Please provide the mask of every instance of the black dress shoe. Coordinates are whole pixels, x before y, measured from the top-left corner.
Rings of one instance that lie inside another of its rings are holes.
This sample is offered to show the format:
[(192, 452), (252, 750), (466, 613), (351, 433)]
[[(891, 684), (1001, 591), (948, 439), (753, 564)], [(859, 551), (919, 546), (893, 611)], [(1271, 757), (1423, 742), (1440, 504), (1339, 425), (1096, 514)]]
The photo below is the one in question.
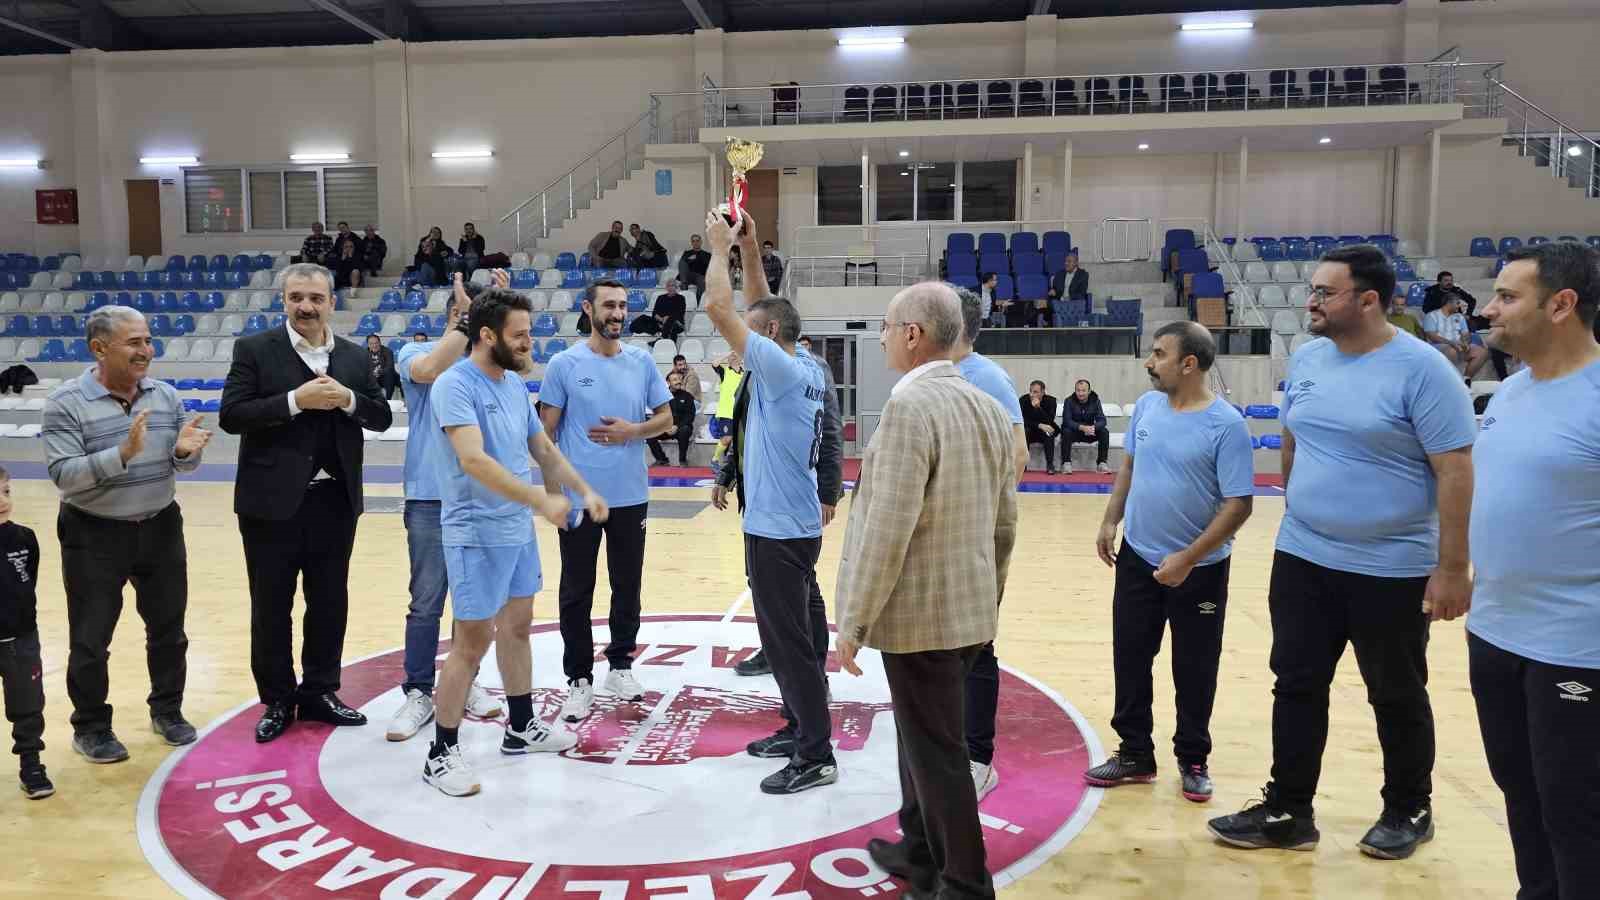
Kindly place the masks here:
[(874, 838), (869, 841), (866, 848), (872, 861), (891, 875), (910, 883), (909, 897), (923, 896), (932, 897), (937, 889), (938, 873), (929, 866), (920, 866), (912, 862), (903, 842), (895, 843), (882, 839)]
[(257, 743), (267, 743), (282, 735), (295, 718), (295, 709), (293, 704), (287, 700), (268, 704), (255, 729), (255, 739)]
[(359, 726), (367, 724), (367, 719), (363, 714), (345, 705), (332, 691), (311, 697), (302, 697), (299, 703), (299, 718), (303, 721), (316, 721), (338, 726)]

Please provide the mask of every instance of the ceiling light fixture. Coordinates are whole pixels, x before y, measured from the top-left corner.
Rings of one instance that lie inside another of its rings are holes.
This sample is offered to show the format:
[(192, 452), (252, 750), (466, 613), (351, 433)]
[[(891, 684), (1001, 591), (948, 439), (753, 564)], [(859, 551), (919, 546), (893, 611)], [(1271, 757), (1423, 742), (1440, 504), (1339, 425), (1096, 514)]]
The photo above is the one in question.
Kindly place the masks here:
[(906, 158), (910, 156), (910, 151), (906, 150), (900, 150), (897, 155), (901, 158)]
[(1148, 150), (1150, 145), (1147, 143), (1140, 143), (1137, 147), (1138, 150), (1143, 151)]
[(148, 157), (140, 157), (139, 162), (144, 165), (193, 165), (198, 163), (198, 158), (194, 156), (152, 156)]
[(889, 36), (855, 36), (839, 38), (837, 42), (839, 47), (878, 47), (902, 45), (906, 43), (905, 37)]
[(435, 159), (474, 159), (489, 158), (493, 157), (493, 150), (486, 148), (443, 151), (435, 151), (430, 155)]
[(1331, 137), (1324, 136), (1319, 139), (1319, 144), (1329, 144), (1333, 141)]
[(36, 158), (0, 158), (0, 167), (26, 167), (37, 168), (41, 161)]
[(1567, 154), (1571, 157), (1578, 157), (1582, 155), (1584, 151), (1580, 145), (1570, 145), (1567, 149)]
[(316, 152), (312, 153), (291, 154), (290, 160), (296, 162), (316, 162), (339, 161), (347, 161), (351, 158), (349, 153), (333, 152)]
[(1235, 22), (1197, 22), (1183, 23), (1180, 27), (1180, 31), (1229, 31), (1250, 30), (1254, 27), (1252, 21), (1237, 21)]

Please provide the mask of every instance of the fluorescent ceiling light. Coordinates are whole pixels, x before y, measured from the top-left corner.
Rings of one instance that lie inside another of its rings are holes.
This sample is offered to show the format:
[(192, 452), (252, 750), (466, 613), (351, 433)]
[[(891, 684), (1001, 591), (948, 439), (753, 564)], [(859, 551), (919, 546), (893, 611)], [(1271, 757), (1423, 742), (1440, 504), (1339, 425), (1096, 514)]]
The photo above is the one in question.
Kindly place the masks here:
[(0, 166), (9, 167), (31, 167), (36, 168), (39, 166), (40, 160), (36, 158), (0, 158)]
[(1253, 21), (1237, 21), (1235, 22), (1195, 22), (1183, 23), (1180, 27), (1180, 31), (1228, 31), (1253, 29)]
[(901, 150), (897, 153), (899, 157), (904, 158), (909, 157), (911, 151), (905, 150)]
[(1570, 145), (1567, 149), (1567, 154), (1572, 157), (1578, 157), (1584, 154), (1581, 146), (1577, 145)]
[(435, 151), (430, 155), (435, 159), (470, 159), (489, 158), (493, 156), (493, 150), (486, 148), (473, 149), (442, 151)]
[(1150, 145), (1147, 143), (1139, 143), (1137, 149), (1141, 151), (1148, 150)]
[(314, 153), (291, 154), (290, 159), (297, 162), (342, 161), (350, 160), (350, 153), (330, 152), (318, 152)]
[(905, 37), (877, 36), (854, 36), (838, 38), (838, 47), (870, 47), (904, 45)]
[(1329, 144), (1333, 141), (1331, 137), (1324, 136), (1319, 139), (1319, 144)]
[(145, 165), (193, 165), (198, 163), (198, 158), (194, 156), (152, 156), (148, 157), (140, 157), (139, 162)]

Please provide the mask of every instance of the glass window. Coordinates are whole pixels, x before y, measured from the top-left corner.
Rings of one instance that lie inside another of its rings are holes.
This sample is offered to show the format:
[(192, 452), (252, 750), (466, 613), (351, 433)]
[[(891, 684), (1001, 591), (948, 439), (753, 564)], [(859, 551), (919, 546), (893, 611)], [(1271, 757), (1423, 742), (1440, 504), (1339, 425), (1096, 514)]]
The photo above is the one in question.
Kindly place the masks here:
[(275, 171), (250, 171), (249, 176), (250, 200), (250, 228), (276, 230), (284, 228), (282, 172)]
[(962, 222), (1014, 221), (1018, 218), (1016, 208), (1016, 160), (993, 162), (967, 162), (962, 166)]
[(327, 223), (330, 227), (340, 221), (347, 221), (353, 230), (359, 233), (367, 223), (378, 224), (379, 217), (377, 176), (375, 167), (326, 168), (322, 172)]
[(861, 225), (861, 200), (862, 196), (861, 171), (858, 166), (838, 166), (834, 167), (819, 167), (817, 171), (818, 225)]
[(910, 163), (902, 164), (881, 164), (876, 167), (876, 222), (902, 222), (915, 220), (915, 173)]
[(952, 163), (921, 163), (914, 167), (917, 194), (916, 219), (920, 221), (953, 221), (955, 217), (956, 165)]
[(320, 210), (321, 206), (317, 183), (318, 173), (314, 171), (284, 171), (284, 185), (286, 220), (287, 227), (291, 230), (309, 229), (314, 222), (322, 221)]
[(184, 169), (185, 203), (187, 231), (191, 233), (234, 233), (243, 231), (243, 182), (241, 169), (195, 169)]

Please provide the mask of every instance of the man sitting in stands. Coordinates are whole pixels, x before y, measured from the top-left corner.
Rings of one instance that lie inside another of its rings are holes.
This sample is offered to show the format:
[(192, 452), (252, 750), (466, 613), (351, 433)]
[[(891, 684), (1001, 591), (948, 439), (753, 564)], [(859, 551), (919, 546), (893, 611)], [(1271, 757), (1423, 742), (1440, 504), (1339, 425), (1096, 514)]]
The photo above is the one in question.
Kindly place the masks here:
[(678, 443), (678, 466), (687, 467), (687, 452), (693, 437), (694, 423), (698, 402), (697, 397), (689, 392), (687, 386), (689, 379), (698, 383), (698, 376), (678, 372), (676, 368), (667, 374), (667, 383), (671, 396), (670, 406), (673, 417), (673, 431), (647, 439), (647, 444), (654, 458), (656, 465), (665, 466), (670, 462), (661, 445), (662, 440), (669, 437)]
[(692, 235), (690, 239), (691, 249), (681, 254), (678, 266), (678, 282), (684, 286), (694, 287), (699, 298), (705, 288), (705, 275), (711, 259), (710, 253), (702, 249), (700, 235)]
[(633, 248), (628, 258), (630, 264), (636, 268), (653, 268), (658, 269), (667, 267), (669, 260), (668, 252), (651, 231), (642, 229), (638, 222), (629, 226), (629, 232), (633, 240)]
[[(1065, 258), (1065, 267), (1063, 271), (1057, 272), (1052, 276), (1048, 298), (1053, 301), (1062, 299), (1073, 300), (1089, 299), (1089, 279), (1087, 270), (1079, 267), (1077, 253), (1069, 252)], [(1058, 326), (1065, 324), (1057, 322)]]
[(690, 369), (684, 355), (680, 354), (674, 357), (672, 369), (668, 372), (669, 376), (675, 374), (683, 376), (683, 389), (692, 396), (696, 403), (702, 402), (703, 396), (703, 389), (699, 375)]
[(679, 292), (677, 280), (669, 280), (665, 292), (657, 297), (651, 314), (658, 325), (658, 330), (663, 336), (675, 341), (686, 328), (686, 298)]
[(418, 331), (413, 334), (412, 342), (417, 343), (423, 343), (429, 341), (429, 336), (427, 332), (422, 331)]
[(311, 227), (312, 233), (304, 240), (300, 256), (300, 262), (312, 263), (327, 266), (333, 248), (333, 238), (324, 232), (324, 225), (320, 222), (314, 222)]
[(369, 223), (365, 227), (361, 252), (365, 273), (370, 276), (378, 276), (385, 263), (388, 253), (386, 240), (379, 235), (375, 226)]
[(361, 257), (360, 243), (351, 232), (346, 231), (335, 242), (335, 249), (328, 262), (328, 267), (335, 273), (335, 288), (360, 288), (363, 283), (363, 263)]
[[(1462, 306), (1460, 311), (1469, 318), (1473, 316), (1476, 304), (1475, 297), (1453, 282), (1453, 274), (1448, 271), (1441, 271), (1438, 276), (1436, 284), (1428, 288), (1424, 296), (1423, 307), (1424, 314), (1433, 312), (1443, 306), (1446, 298), (1453, 296), (1459, 300)], [(1488, 327), (1485, 323), (1482, 327)]]
[(1027, 444), (1042, 444), (1047, 467), (1047, 474), (1053, 475), (1057, 473), (1055, 462), (1056, 441), (1060, 436), (1060, 429), (1056, 422), (1057, 399), (1045, 392), (1046, 386), (1043, 381), (1035, 380), (1030, 383), (1028, 394), (1019, 398)]
[(1426, 340), (1432, 344), (1454, 364), (1465, 365), (1465, 376), (1468, 383), (1488, 360), (1487, 350), (1480, 344), (1471, 343), (1472, 333), (1465, 316), (1460, 311), (1460, 301), (1454, 293), (1446, 294), (1443, 306), (1425, 315), (1423, 325)]
[(778, 293), (782, 281), (785, 265), (781, 257), (777, 254), (772, 241), (764, 241), (761, 248), (761, 258), (764, 272), (770, 293)]
[(592, 266), (600, 268), (617, 268), (626, 265), (628, 256), (632, 251), (632, 245), (623, 235), (623, 223), (619, 220), (612, 223), (609, 231), (597, 233), (589, 243), (588, 250)]
[(469, 279), (478, 266), (480, 258), (485, 255), (485, 241), (482, 235), (476, 232), (474, 223), (468, 222), (463, 225), (463, 233), (458, 243), (458, 270)]
[(1427, 340), (1420, 321), (1409, 313), (1407, 309), (1407, 295), (1405, 291), (1397, 290), (1394, 295), (1388, 315), (1387, 320), (1398, 329), (1411, 335), (1420, 340)]
[(1092, 389), (1089, 381), (1081, 379), (1076, 382), (1073, 394), (1068, 397), (1062, 421), (1063, 442), (1062, 447), (1063, 469), (1066, 474), (1072, 474), (1071, 445), (1078, 443), (1097, 443), (1097, 460), (1096, 469), (1100, 474), (1108, 473), (1109, 431), (1101, 400)]

